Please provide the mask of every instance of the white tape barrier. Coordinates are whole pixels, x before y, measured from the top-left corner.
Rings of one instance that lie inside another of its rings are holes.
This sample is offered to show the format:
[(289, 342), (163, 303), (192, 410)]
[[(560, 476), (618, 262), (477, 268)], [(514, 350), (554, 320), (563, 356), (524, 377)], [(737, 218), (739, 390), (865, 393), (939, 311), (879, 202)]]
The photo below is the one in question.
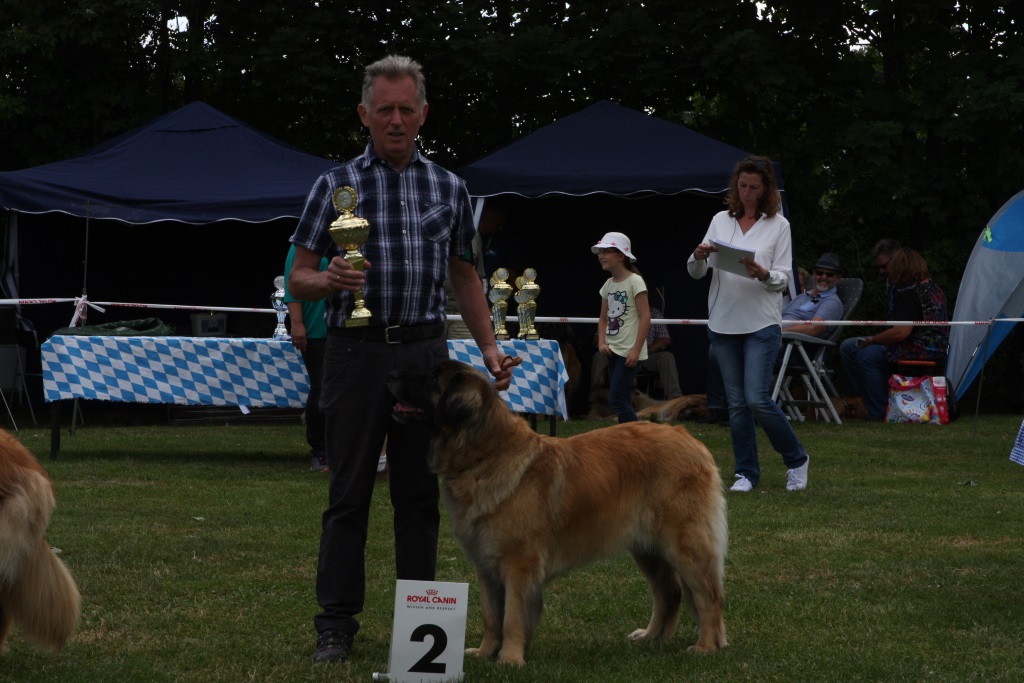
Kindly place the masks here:
[[(77, 308), (90, 306), (102, 311), (102, 307), (118, 307), (163, 309), (197, 311), (268, 313), (277, 313), (273, 308), (252, 308), (115, 302), (94, 302), (82, 297), (68, 298), (36, 299), (0, 299), (0, 305), (23, 305), (61, 303), (75, 303)], [(1016, 322), (1024, 322), (1024, 318), (1000, 318), (982, 321), (913, 321), (867, 320), (797, 321), (783, 321), (783, 327), (811, 326), (824, 324), (829, 326), (985, 326), (999, 323)], [(593, 324), (599, 322), (599, 318), (591, 317), (573, 317), (538, 316), (535, 321), (539, 323), (578, 323)], [(651, 320), (652, 324), (681, 325), (707, 325), (707, 319), (674, 319), (660, 318)], [(448, 314), (447, 319), (461, 321), (462, 317), (457, 314)]]

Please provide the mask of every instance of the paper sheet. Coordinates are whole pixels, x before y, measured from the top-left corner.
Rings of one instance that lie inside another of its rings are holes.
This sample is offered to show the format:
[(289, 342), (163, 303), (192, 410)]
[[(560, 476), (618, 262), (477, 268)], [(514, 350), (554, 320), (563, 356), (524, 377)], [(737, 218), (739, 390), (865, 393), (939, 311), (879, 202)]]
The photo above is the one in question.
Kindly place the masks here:
[(746, 268), (743, 264), (739, 263), (739, 259), (745, 258), (754, 259), (755, 255), (754, 251), (735, 246), (726, 242), (722, 242), (715, 240), (710, 241), (717, 248), (717, 252), (712, 252), (709, 257), (708, 262), (709, 267), (716, 268), (737, 274), (748, 277)]

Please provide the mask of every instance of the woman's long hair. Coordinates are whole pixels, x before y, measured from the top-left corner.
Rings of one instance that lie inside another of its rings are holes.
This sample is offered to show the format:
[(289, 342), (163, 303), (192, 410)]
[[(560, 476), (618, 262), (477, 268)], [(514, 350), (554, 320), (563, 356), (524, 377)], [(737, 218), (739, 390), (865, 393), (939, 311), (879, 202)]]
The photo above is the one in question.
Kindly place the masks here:
[(772, 163), (769, 158), (760, 156), (750, 156), (737, 163), (732, 173), (725, 201), (730, 216), (737, 217), (744, 215), (744, 207), (740, 200), (738, 189), (738, 178), (741, 173), (760, 174), (765, 189), (758, 203), (757, 212), (767, 217), (773, 217), (782, 208), (781, 195), (778, 189)]
[(920, 253), (911, 248), (900, 248), (892, 253), (888, 268), (888, 277), (893, 286), (897, 288), (902, 288), (919, 283), (930, 278), (930, 274), (926, 260)]

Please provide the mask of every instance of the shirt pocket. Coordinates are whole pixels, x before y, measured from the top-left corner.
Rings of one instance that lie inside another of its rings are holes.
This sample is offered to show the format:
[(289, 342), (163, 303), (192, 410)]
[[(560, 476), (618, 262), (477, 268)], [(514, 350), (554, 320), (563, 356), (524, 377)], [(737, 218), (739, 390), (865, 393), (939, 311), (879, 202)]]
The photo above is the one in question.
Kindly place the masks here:
[(437, 243), (447, 242), (451, 236), (451, 231), (453, 211), (452, 207), (447, 204), (440, 203), (434, 204), (428, 203), (423, 206), (420, 222), (421, 233), (424, 238)]

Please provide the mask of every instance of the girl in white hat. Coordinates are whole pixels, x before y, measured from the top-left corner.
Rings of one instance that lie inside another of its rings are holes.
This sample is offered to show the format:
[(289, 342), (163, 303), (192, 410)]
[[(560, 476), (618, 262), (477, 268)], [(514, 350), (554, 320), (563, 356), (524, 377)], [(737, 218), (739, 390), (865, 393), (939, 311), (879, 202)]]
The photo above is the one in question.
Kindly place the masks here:
[(608, 232), (590, 250), (597, 255), (600, 266), (611, 276), (600, 289), (602, 300), (598, 334), (598, 349), (607, 359), (609, 379), (609, 404), (616, 412), (620, 423), (638, 420), (632, 402), (632, 391), (640, 361), (647, 358), (646, 341), (650, 325), (650, 311), (646, 284), (634, 264), (637, 259), (632, 252), (629, 238), (622, 233)]

